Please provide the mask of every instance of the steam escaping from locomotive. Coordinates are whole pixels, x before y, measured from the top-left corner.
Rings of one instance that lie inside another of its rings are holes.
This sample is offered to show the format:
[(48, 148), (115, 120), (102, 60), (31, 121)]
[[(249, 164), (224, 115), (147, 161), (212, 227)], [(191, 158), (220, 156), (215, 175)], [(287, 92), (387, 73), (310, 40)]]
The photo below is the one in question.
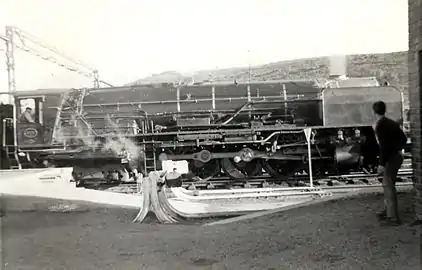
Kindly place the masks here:
[(111, 119), (109, 115), (105, 118), (115, 132), (111, 134), (106, 138), (106, 142), (102, 146), (105, 151), (110, 151), (117, 155), (121, 155), (122, 153), (130, 160), (142, 160), (143, 154), (142, 148), (140, 146), (135, 144), (135, 142), (131, 140), (122, 133), (119, 129), (118, 125)]
[(105, 132), (104, 132), (101, 140), (95, 136), (96, 133), (94, 127), (89, 123), (76, 118), (78, 117), (72, 114), (70, 121), (56, 131), (55, 138), (56, 142), (62, 143), (65, 142), (68, 144), (76, 143), (85, 149), (87, 148), (95, 152), (100, 151), (100, 152), (109, 153), (116, 157), (123, 157), (129, 160), (141, 161), (143, 156), (142, 148), (124, 134), (115, 121), (108, 115), (105, 117), (106, 123)]

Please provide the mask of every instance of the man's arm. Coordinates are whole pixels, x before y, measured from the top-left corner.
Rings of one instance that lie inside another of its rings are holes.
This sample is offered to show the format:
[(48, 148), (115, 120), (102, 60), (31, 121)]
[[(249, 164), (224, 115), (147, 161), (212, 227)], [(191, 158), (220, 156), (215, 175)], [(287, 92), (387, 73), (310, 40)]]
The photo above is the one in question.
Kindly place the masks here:
[(405, 133), (401, 127), (398, 127), (398, 131), (399, 135), (398, 136), (401, 143), (401, 150), (405, 148), (407, 143), (407, 137)]
[(386, 149), (388, 146), (387, 135), (388, 137), (388, 130), (386, 130), (386, 126), (382, 124), (384, 123), (379, 123), (375, 128), (375, 134), (378, 142), (379, 148), (379, 157), (380, 155), (379, 165), (384, 167), (386, 164), (386, 160), (387, 162), (386, 156), (387, 152)]
[(27, 112), (26, 112), (23, 114), (25, 119), (28, 123), (35, 123), (34, 119), (33, 119), (32, 115)]

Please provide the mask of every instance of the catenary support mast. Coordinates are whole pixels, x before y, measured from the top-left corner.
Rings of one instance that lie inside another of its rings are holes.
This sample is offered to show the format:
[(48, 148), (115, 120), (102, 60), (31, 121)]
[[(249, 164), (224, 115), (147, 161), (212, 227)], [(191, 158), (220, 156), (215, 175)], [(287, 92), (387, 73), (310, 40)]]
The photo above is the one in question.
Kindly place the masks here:
[[(101, 84), (112, 87), (110, 83), (99, 79), (99, 73), (97, 69), (93, 68), (79, 60), (77, 60), (66, 55), (53, 46), (45, 43), (38, 38), (25, 31), (14, 26), (6, 26), (5, 35), (0, 37), (5, 42), (6, 48), (5, 54), (6, 58), (6, 64), (8, 76), (8, 89), (9, 93), (13, 93), (16, 89), (15, 66), (15, 48), (19, 49), (36, 56), (43, 60), (51, 62), (72, 72), (75, 72), (81, 75), (93, 79), (93, 88), (99, 88)], [(39, 49), (43, 51), (49, 51), (48, 55), (41, 53)], [(69, 62), (72, 64), (64, 64)]]

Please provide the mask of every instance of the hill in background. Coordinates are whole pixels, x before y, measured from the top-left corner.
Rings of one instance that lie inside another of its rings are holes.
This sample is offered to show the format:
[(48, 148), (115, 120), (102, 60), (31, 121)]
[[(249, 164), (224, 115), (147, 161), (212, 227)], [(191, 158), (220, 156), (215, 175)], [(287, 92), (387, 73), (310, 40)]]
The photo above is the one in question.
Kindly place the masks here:
[[(408, 81), (407, 56), (407, 50), (401, 52), (397, 52), (377, 54), (369, 54), (347, 55), (347, 75), (350, 77), (366, 77), (373, 76), (382, 81), (386, 81), (404, 91), (407, 101)], [(312, 58), (292, 60), (275, 62), (250, 68), (251, 72), (250, 76), (252, 80), (319, 80), (327, 78), (329, 74), (329, 57), (319, 57), (317, 58)], [(241, 67), (239, 68), (234, 68), (207, 70), (201, 70), (196, 72), (191, 76), (187, 77), (175, 71), (168, 71), (138, 80), (130, 84), (154, 83), (163, 82), (173, 83), (181, 80), (189, 83), (193, 78), (195, 82), (208, 81), (232, 81), (235, 79), (239, 81), (247, 81), (249, 78), (249, 67)]]

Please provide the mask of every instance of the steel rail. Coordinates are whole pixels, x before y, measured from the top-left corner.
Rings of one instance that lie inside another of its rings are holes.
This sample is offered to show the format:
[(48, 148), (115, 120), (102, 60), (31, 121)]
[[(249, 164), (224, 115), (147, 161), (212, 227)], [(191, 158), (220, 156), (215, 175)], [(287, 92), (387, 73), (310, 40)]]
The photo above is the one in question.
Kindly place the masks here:
[[(287, 195), (292, 194), (308, 194), (308, 192), (318, 192), (329, 191), (333, 192), (352, 189), (373, 188), (382, 187), (382, 184), (366, 184), (368, 185), (361, 184), (356, 185), (344, 185), (321, 187), (312, 187), (314, 188), (307, 187), (285, 188), (262, 188), (250, 189), (228, 190), (223, 190), (191, 191), (181, 189), (176, 193), (182, 192), (183, 194), (190, 195), (198, 197), (203, 196), (214, 196), (220, 194), (220, 195), (251, 194), (260, 194), (264, 196), (269, 196), (272, 194), (276, 194), (271, 196), (277, 196), (277, 194)], [(403, 183), (396, 183), (396, 186), (410, 186), (414, 183), (405, 182)]]

